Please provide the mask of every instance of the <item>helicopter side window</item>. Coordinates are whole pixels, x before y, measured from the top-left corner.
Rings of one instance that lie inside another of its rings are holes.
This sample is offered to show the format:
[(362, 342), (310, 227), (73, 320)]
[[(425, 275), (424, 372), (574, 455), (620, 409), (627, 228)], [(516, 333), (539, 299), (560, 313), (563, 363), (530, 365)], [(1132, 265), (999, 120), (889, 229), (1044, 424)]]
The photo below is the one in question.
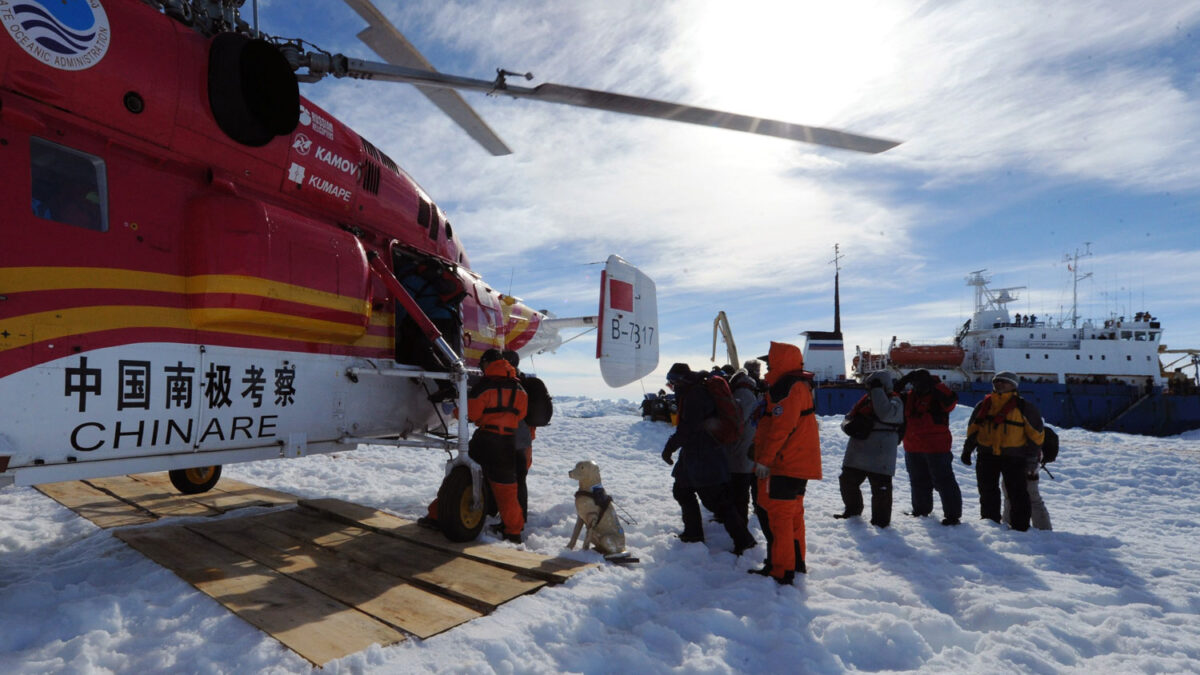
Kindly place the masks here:
[(44, 219), (101, 232), (108, 231), (106, 174), (104, 161), (97, 157), (38, 138), (32, 137), (31, 142), (31, 170), (32, 184), (31, 205), (34, 215)]
[(439, 224), (443, 216), (438, 207), (434, 206), (432, 208), (432, 215), (428, 231), (429, 238), (436, 241), (438, 237)]

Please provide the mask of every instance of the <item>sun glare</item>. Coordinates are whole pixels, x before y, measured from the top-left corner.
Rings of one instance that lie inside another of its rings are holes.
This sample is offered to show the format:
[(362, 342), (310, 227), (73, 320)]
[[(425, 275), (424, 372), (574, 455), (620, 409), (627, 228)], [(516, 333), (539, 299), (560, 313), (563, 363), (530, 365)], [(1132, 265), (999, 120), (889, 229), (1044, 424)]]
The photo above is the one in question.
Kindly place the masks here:
[(763, 0), (759, 2), (709, 2), (700, 10), (691, 12), (687, 34), (694, 60), (691, 68), (706, 94), (711, 93), (714, 104), (803, 123), (826, 124), (845, 116), (841, 111), (860, 101), (866, 84), (888, 77), (896, 68), (892, 29), (902, 9), (894, 4), (854, 2), (830, 3)]

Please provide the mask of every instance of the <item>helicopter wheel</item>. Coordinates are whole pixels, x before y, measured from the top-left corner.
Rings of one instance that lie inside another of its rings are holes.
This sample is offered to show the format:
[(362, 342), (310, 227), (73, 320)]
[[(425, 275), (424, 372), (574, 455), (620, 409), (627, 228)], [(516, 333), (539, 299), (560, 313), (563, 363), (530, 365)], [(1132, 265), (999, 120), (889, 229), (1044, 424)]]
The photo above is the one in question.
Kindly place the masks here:
[(206, 492), (212, 489), (220, 478), (222, 469), (220, 465), (174, 470), (168, 472), (171, 484), (183, 494), (197, 494)]
[[(443, 482), (438, 492), (438, 520), (441, 531), (450, 540), (456, 542), (474, 541), (482, 529), (485, 517), (484, 510), (472, 510), (473, 497), (472, 493), (473, 487), (471, 472), (467, 466), (458, 466), (453, 469)], [(485, 481), (483, 489), (485, 502), (491, 498)]]

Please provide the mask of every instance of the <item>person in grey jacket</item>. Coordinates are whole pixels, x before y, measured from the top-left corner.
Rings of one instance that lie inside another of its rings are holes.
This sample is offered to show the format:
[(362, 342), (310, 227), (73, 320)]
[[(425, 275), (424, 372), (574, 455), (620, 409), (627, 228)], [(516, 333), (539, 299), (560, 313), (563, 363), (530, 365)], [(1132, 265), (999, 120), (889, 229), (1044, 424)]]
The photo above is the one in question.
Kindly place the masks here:
[(743, 433), (738, 441), (726, 447), (726, 453), (730, 477), (728, 488), (730, 500), (741, 516), (748, 519), (751, 489), (755, 482), (752, 446), (756, 430), (756, 422), (752, 417), (760, 398), (757, 389), (757, 382), (743, 369), (739, 369), (732, 376), (729, 383), (734, 399), (738, 405), (743, 423)]
[(892, 375), (885, 370), (870, 374), (866, 381), (868, 391), (847, 415), (843, 423), (844, 431), (855, 416), (867, 416), (872, 422), (869, 432), (862, 439), (852, 436), (848, 441), (839, 483), (845, 509), (834, 517), (847, 518), (861, 516), (863, 509), (861, 486), (864, 480), (869, 481), (871, 492), (871, 524), (884, 529), (890, 524), (892, 508), (892, 483), (897, 461), (897, 448), (900, 441), (899, 429), (904, 419), (903, 401), (893, 392)]

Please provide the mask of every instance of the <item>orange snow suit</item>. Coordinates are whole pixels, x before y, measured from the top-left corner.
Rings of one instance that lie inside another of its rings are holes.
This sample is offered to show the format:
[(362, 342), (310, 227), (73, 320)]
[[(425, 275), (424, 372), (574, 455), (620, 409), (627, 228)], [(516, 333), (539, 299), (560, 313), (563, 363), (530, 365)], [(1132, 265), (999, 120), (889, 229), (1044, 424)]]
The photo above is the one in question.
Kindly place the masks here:
[(769, 387), (763, 412), (754, 438), (755, 462), (769, 468), (768, 478), (758, 480), (758, 503), (761, 508), (760, 517), (765, 513), (764, 533), (768, 540), (768, 555), (771, 563), (770, 576), (780, 579), (793, 570), (803, 571), (806, 547), (803, 498), (808, 479), (822, 479), (819, 434), (811, 389), (804, 376), (802, 355), (798, 347), (789, 344), (772, 342), (768, 356), (768, 372), (765, 379)]

